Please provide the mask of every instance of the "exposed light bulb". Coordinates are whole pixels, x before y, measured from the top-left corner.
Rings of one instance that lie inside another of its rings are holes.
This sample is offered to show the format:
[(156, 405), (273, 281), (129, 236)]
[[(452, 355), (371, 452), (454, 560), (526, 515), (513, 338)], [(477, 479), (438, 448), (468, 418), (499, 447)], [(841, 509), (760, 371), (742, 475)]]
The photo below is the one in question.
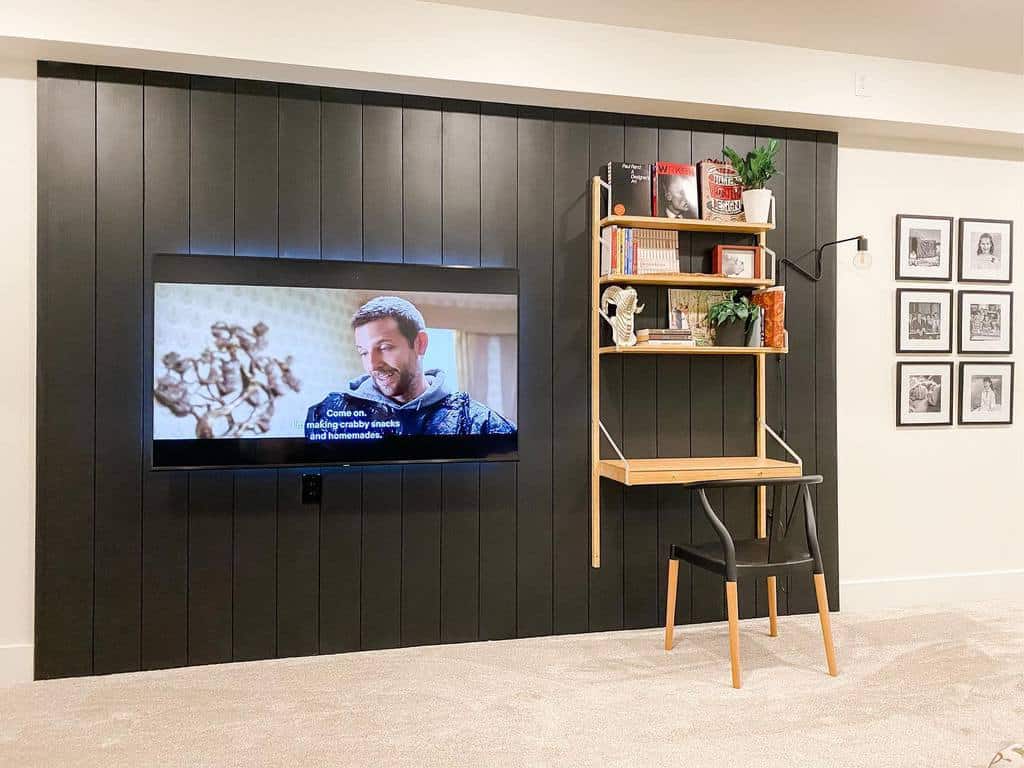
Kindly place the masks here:
[(866, 270), (872, 266), (872, 259), (871, 252), (867, 250), (859, 250), (854, 254), (853, 264), (856, 269)]

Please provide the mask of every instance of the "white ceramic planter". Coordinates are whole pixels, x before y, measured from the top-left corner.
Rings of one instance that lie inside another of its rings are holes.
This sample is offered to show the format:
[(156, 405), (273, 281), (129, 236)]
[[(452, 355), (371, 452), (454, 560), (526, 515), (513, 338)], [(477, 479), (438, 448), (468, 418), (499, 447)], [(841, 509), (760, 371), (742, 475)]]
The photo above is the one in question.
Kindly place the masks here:
[(768, 223), (769, 219), (772, 202), (772, 194), (771, 190), (765, 189), (754, 189), (742, 191), (742, 199), (746, 221), (752, 223)]

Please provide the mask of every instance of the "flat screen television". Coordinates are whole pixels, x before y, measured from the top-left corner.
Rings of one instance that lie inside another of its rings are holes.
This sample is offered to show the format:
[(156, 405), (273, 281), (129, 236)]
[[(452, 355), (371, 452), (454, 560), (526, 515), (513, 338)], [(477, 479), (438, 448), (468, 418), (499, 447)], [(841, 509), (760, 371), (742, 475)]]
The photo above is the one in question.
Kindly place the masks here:
[(473, 460), (513, 460), (517, 458), (518, 382), (518, 275), (517, 270), (159, 254), (152, 257), (147, 284), (147, 361), (151, 396), (146, 420), (153, 469), (316, 465)]

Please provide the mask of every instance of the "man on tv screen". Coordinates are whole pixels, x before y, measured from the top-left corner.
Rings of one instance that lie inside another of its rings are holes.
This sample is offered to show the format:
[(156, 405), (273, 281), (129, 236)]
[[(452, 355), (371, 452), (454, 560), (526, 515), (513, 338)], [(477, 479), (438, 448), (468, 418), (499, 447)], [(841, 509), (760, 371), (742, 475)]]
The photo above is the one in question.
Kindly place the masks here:
[(423, 316), (413, 304), (403, 298), (381, 295), (369, 301), (356, 312), (351, 322), (354, 340), (366, 374), (350, 381), (345, 392), (333, 392), (309, 409), (305, 425), (305, 435), (308, 440), (378, 439), (385, 435), (479, 435), (516, 433), (515, 425), (484, 404), (474, 400), (464, 392), (450, 391), (446, 385), (444, 372), (439, 369), (424, 370), (422, 365), (429, 341)]

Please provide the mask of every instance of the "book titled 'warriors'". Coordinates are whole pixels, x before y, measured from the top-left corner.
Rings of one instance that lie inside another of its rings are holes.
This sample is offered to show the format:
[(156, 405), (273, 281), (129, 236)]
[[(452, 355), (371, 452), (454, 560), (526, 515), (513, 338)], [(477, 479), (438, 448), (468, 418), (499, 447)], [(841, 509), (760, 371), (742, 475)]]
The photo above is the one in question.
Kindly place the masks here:
[(729, 163), (718, 160), (707, 159), (698, 163), (701, 219), (713, 221), (744, 221), (742, 194), (743, 189), (738, 175)]

